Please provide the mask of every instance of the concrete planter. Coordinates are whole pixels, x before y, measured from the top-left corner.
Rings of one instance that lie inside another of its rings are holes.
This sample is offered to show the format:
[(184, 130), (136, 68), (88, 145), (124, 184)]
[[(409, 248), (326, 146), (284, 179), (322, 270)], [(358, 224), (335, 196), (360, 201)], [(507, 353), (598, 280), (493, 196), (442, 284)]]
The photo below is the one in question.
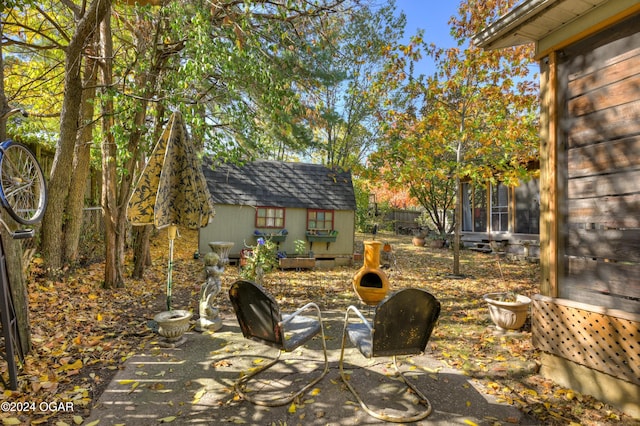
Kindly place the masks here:
[(159, 325), (158, 334), (165, 338), (168, 343), (178, 342), (182, 336), (189, 328), (189, 322), (192, 316), (191, 311), (181, 310), (171, 310), (162, 312), (154, 316), (154, 319)]
[(488, 303), (489, 311), (491, 318), (498, 330), (519, 330), (524, 324), (528, 316), (528, 312), (531, 301), (529, 297), (522, 295), (517, 295), (515, 302), (500, 301), (506, 293), (487, 293), (482, 298)]

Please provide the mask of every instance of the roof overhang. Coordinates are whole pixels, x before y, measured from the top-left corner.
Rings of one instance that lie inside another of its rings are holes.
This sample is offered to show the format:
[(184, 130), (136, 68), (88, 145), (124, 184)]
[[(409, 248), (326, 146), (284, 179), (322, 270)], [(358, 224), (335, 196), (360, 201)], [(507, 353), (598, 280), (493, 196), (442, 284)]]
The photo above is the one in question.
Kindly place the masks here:
[(496, 49), (520, 45), (539, 41), (563, 27), (568, 25), (605, 4), (611, 0), (523, 0), (507, 13), (474, 36), (473, 41), (476, 45), (485, 49)]

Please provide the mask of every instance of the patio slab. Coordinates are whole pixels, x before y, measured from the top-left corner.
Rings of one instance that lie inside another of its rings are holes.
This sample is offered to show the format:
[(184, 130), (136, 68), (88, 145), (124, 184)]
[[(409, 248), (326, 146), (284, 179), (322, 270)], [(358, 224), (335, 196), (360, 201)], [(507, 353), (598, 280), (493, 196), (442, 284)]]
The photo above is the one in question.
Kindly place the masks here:
[[(323, 312), (330, 365), (330, 372), (296, 404), (279, 407), (267, 407), (254, 405), (237, 397), (233, 390), (233, 383), (241, 374), (266, 362), (276, 354), (276, 350), (243, 338), (234, 315), (225, 315), (222, 330), (212, 333), (187, 332), (185, 344), (177, 348), (154, 346), (127, 360), (123, 369), (119, 371), (99, 399), (86, 423), (100, 419), (99, 425), (156, 425), (160, 423), (183, 425), (241, 424), (262, 425), (368, 425), (385, 423), (370, 416), (364, 412), (341, 380), (338, 367), (343, 316), (341, 311)], [(507, 424), (536, 425), (536, 421), (512, 406), (499, 403), (476, 381), (427, 354), (402, 359), (401, 368), (429, 398), (434, 410), (428, 418), (413, 424), (424, 425), (484, 425)], [(393, 377), (393, 366), (390, 358), (365, 359), (355, 348), (349, 347), (345, 350), (345, 367), (353, 386), (361, 392), (361, 397), (376, 407), (386, 407), (389, 414), (409, 414), (417, 409), (412, 393), (404, 391), (404, 385)], [(264, 379), (253, 384), (251, 390), (271, 396), (284, 392), (320, 371), (322, 360), (320, 343), (316, 338), (309, 346), (281, 356), (282, 361), (264, 374)]]

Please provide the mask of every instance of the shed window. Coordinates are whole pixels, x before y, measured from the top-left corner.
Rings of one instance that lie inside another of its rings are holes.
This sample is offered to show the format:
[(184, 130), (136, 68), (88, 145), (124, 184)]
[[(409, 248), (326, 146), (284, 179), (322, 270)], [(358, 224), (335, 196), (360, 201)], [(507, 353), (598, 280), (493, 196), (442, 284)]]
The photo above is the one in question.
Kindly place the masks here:
[(329, 210), (309, 209), (307, 215), (307, 229), (314, 230), (333, 230), (334, 218), (334, 210)]
[(277, 207), (259, 207), (256, 209), (256, 213), (255, 224), (256, 228), (284, 228), (285, 213), (285, 209)]

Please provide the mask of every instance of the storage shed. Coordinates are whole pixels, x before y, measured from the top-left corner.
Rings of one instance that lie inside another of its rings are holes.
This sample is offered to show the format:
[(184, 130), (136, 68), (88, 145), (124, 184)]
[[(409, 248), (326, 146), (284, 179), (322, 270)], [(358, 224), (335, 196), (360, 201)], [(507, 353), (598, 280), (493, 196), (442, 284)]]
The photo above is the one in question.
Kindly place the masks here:
[(292, 255), (296, 248), (296, 241), (303, 241), (306, 253), (311, 251), (316, 259), (331, 264), (349, 264), (353, 256), (356, 202), (350, 171), (336, 170), (316, 164), (259, 160), (240, 165), (227, 164), (213, 165), (211, 161), (205, 161), (203, 171), (216, 208), (216, 218), (207, 226), (199, 231), (199, 249), (202, 254), (210, 251), (208, 243), (212, 241), (227, 241), (235, 243), (230, 253), (230, 259), (238, 259), (246, 246), (255, 245), (258, 237), (269, 238), (277, 244), (279, 251)]
[(476, 36), (474, 43), (491, 50), (534, 41), (541, 69), (541, 193), (540, 256), (542, 271), (540, 294), (535, 297), (532, 309), (532, 331), (535, 346), (543, 351), (541, 373), (553, 380), (616, 406), (636, 418), (640, 418), (640, 184), (640, 24), (640, 3), (636, 0), (525, 0)]

